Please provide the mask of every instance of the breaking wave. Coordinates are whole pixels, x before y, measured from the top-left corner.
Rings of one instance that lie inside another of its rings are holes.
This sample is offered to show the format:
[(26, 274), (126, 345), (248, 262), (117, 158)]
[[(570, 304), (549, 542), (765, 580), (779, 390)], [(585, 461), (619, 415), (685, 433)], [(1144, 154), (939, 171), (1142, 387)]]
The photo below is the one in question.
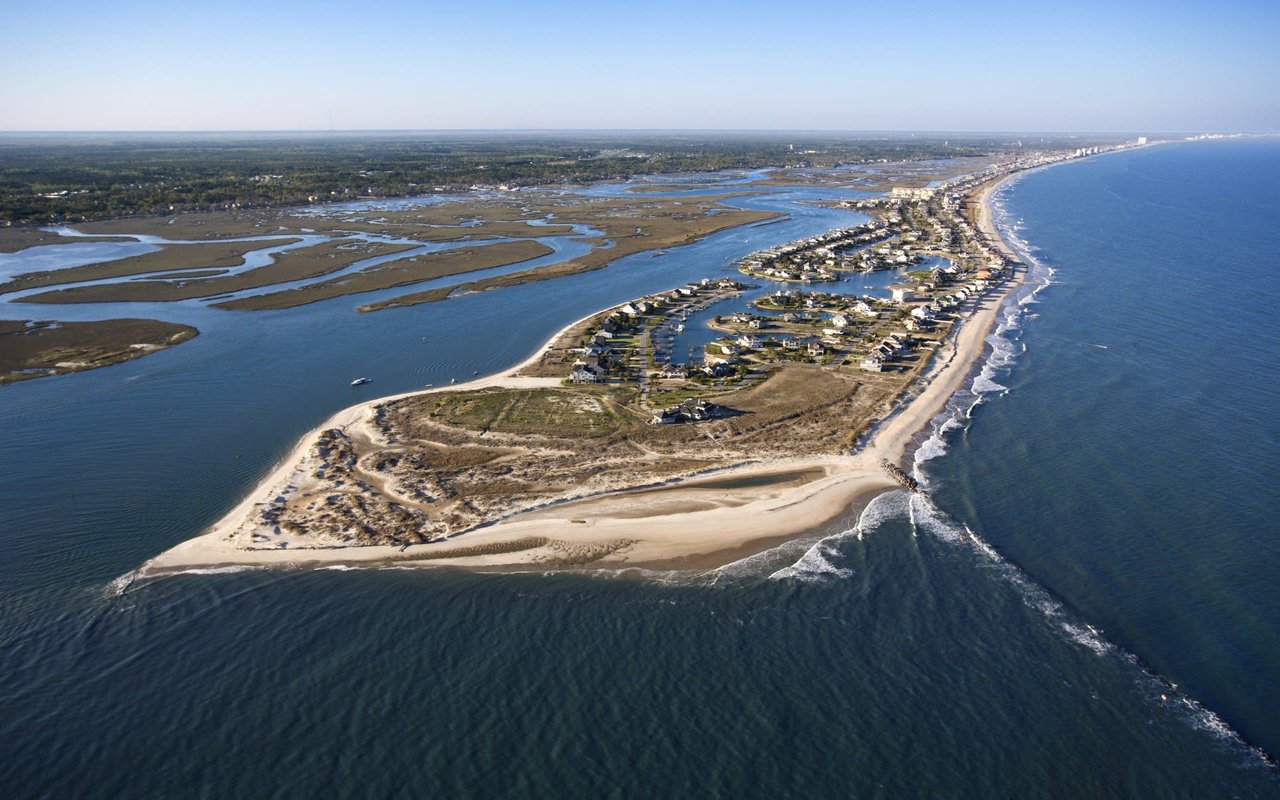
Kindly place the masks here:
[[(907, 492), (894, 490), (879, 495), (872, 499), (863, 510), (854, 526), (838, 533), (823, 538), (811, 546), (792, 564), (775, 571), (768, 576), (769, 580), (792, 580), (811, 582), (850, 577), (855, 573), (852, 569), (840, 566), (832, 560), (840, 555), (839, 544), (851, 538), (862, 539), (868, 533), (888, 521), (900, 518), (906, 507)], [(753, 560), (762, 560), (765, 555), (778, 555), (779, 549), (766, 554), (760, 554), (734, 564), (743, 565)]]
[(838, 555), (835, 541), (847, 534), (840, 534), (821, 540), (815, 544), (796, 562), (769, 575), (770, 580), (787, 580), (812, 581), (825, 580), (829, 578), (847, 578), (853, 574), (853, 570), (838, 566), (829, 559)]

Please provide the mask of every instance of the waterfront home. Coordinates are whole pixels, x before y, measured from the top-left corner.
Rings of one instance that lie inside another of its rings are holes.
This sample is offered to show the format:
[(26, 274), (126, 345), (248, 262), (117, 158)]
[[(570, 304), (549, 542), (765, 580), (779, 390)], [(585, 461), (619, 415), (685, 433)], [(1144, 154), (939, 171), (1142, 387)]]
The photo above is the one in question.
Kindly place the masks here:
[(801, 347), (801, 341), (797, 338), (787, 338), (782, 341), (782, 347), (787, 350), (798, 351)]
[(747, 349), (757, 349), (763, 346), (763, 340), (757, 336), (744, 334), (736, 340), (738, 344)]
[(667, 363), (662, 368), (658, 376), (663, 379), (686, 379), (689, 372), (685, 364), (675, 364)]
[(575, 368), (568, 376), (568, 382), (573, 384), (596, 383), (600, 380), (596, 373), (586, 366)]
[(832, 326), (836, 328), (841, 329), (848, 327), (851, 323), (850, 319), (842, 314), (837, 314), (832, 317), (831, 322)]
[(900, 304), (908, 302), (915, 298), (911, 287), (906, 287), (900, 286), (898, 287), (891, 287), (893, 302)]

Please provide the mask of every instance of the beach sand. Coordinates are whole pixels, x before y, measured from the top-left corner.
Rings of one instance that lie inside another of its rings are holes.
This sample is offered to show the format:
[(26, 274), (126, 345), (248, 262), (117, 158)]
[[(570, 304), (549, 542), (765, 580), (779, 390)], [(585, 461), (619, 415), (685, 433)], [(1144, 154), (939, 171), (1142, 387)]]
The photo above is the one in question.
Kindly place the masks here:
[[(336, 427), (362, 436), (371, 434), (367, 424), (376, 405), (417, 392), (382, 398), (344, 409), (305, 437), (252, 493), (206, 533), (174, 547), (144, 564), (134, 576), (144, 578), (195, 569), (233, 566), (288, 567), (414, 565), (491, 569), (564, 567), (702, 569), (725, 564), (846, 519), (852, 520), (876, 495), (899, 488), (880, 466), (881, 458), (899, 464), (910, 451), (914, 438), (943, 410), (951, 396), (967, 384), (986, 347), (1004, 297), (1025, 278), (1024, 268), (1019, 265), (1006, 283), (972, 302), (917, 386), (916, 395), (874, 426), (870, 437), (854, 454), (768, 461), (659, 487), (585, 498), (526, 512), (445, 540), (403, 547), (381, 546), (256, 550), (237, 549), (226, 537), (244, 523), (256, 506), (269, 502), (306, 471), (306, 459), (321, 431)], [(536, 363), (561, 333), (581, 323), (580, 319), (562, 329), (526, 361), (503, 372), (471, 382), (425, 391), (455, 391), (494, 387), (559, 386), (558, 378), (516, 377), (525, 366)], [(1018, 258), (996, 233), (988, 204), (999, 180), (978, 191), (978, 226), (1011, 257)]]

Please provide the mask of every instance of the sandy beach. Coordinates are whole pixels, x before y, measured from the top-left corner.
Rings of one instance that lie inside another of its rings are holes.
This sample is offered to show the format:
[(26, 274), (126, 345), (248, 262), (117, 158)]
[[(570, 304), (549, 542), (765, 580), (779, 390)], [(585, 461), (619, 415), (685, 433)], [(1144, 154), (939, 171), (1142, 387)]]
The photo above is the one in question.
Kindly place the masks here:
[[(252, 493), (206, 533), (172, 548), (144, 564), (135, 575), (143, 578), (190, 570), (235, 566), (290, 567), (414, 565), (491, 569), (590, 564), (591, 568), (704, 568), (725, 564), (844, 519), (851, 523), (873, 497), (897, 487), (880, 465), (881, 459), (901, 463), (915, 436), (943, 411), (950, 396), (965, 386), (983, 353), (1004, 297), (1024, 279), (1024, 268), (1017, 265), (1012, 278), (972, 302), (918, 383), (915, 396), (878, 423), (865, 444), (851, 455), (770, 460), (662, 486), (583, 498), (525, 512), (438, 542), (401, 547), (375, 546), (295, 549), (239, 549), (228, 539), (261, 504), (268, 503), (306, 475), (308, 456), (322, 431), (337, 427), (354, 436), (373, 436), (369, 421), (377, 405), (422, 391), (381, 398), (344, 409), (306, 436)], [(521, 377), (517, 373), (537, 361), (562, 334), (590, 317), (583, 317), (558, 332), (524, 362), (500, 373), (466, 383), (423, 390), (437, 392), (499, 387), (539, 387), (560, 385), (560, 379)], [(999, 180), (977, 191), (979, 227), (1012, 258), (1018, 258), (996, 232), (988, 203)]]

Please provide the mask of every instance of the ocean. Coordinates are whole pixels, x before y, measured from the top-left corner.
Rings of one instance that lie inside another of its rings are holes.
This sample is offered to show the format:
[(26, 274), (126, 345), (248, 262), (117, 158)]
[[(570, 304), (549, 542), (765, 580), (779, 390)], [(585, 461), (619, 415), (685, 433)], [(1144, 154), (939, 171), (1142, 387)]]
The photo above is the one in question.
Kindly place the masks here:
[[(921, 438), (915, 466), (932, 499), (885, 493), (866, 510), (790, 545), (705, 573), (478, 574), (417, 570), (209, 571), (118, 587), (144, 559), (196, 533), (233, 505), (302, 433), (350, 401), (349, 374), (372, 374), (379, 394), (513, 364), (559, 326), (594, 309), (703, 274), (722, 274), (735, 254), (846, 223), (850, 215), (797, 202), (817, 195), (790, 192), (740, 203), (791, 211), (791, 218), (585, 276), (379, 314), (353, 315), (350, 301), (258, 317), (177, 307), (174, 318), (199, 318), (203, 336), (167, 352), (109, 369), (6, 387), (0, 394), (4, 449), (0, 513), (0, 797), (455, 796), (1280, 797), (1272, 755), (1280, 752), (1280, 544), (1276, 538), (1279, 374), (1274, 370), (1280, 278), (1271, 234), (1280, 210), (1280, 142), (1255, 140), (1174, 144), (1094, 158), (1027, 174), (999, 193), (1000, 216), (1034, 260), (1033, 278), (1010, 306), (976, 382)], [(482, 347), (435, 333), (463, 318), (487, 332)]]

